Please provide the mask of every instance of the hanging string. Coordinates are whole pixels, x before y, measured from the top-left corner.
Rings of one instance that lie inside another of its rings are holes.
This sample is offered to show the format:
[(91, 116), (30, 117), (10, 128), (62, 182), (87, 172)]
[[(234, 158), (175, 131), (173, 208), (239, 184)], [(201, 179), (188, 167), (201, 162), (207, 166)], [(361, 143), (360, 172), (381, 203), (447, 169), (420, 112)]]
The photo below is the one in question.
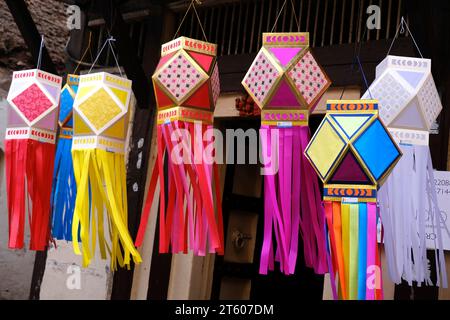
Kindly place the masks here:
[(387, 54), (388, 55), (389, 55), (392, 49), (393, 45), (395, 41), (398, 37), (399, 33), (401, 34), (405, 33), (405, 27), (410, 35), (416, 48), (418, 51), (422, 59), (423, 57), (423, 56), (419, 47), (412, 33), (409, 28), (408, 24), (402, 15), (400, 24), (397, 27), (396, 33), (392, 41), (388, 51)]
[(107, 45), (109, 45), (110, 48), (117, 66), (119, 72), (121, 77), (123, 77), (123, 76), (120, 65), (119, 66), (118, 60), (115, 53), (114, 49), (112, 45), (112, 42), (116, 41), (111, 35), (105, 42), (100, 50), (97, 55), (90, 69), (89, 68), (88, 74), (90, 73), (96, 64), (102, 52), (106, 46)]
[[(285, 0), (283, 3), (283, 4), (279, 11), (273, 26), (271, 30), (271, 32), (274, 32), (276, 26), (278, 21), (286, 6), (287, 0)], [(292, 8), (292, 9), (296, 23), (297, 24), (298, 32), (300, 32), (300, 27), (299, 20), (297, 16), (293, 0), (290, 0), (290, 1)]]
[[(364, 39), (367, 31), (366, 27), (362, 36), (355, 44), (354, 54), (355, 58), (354, 58), (358, 64), (358, 67), (361, 74), (367, 90), (369, 94), (371, 99), (373, 99), (365, 73), (360, 60), (360, 54), (362, 45), (362, 41), (360, 40)], [(355, 63), (355, 61), (352, 65), (352, 69)]]
[(41, 67), (42, 54), (44, 46), (44, 35), (41, 35), (41, 39), (39, 52), (38, 56), (37, 65), (37, 69), (40, 69)]
[(174, 35), (173, 39), (175, 39), (177, 36), (187, 16), (191, 9), (192, 8), (197, 19), (204, 38), (207, 43), (208, 41), (206, 34), (199, 16), (195, 6), (195, 3), (200, 4), (202, 3), (198, 0), (192, 0), (185, 13), (179, 25), (177, 30)]
[(91, 48), (91, 43), (92, 33), (93, 32), (89, 31), (89, 37), (87, 46), (81, 58), (78, 62), (76, 67), (73, 73), (74, 74), (76, 74), (86, 55)]
[(361, 73), (367, 90), (369, 94), (371, 99), (373, 99), (373, 97), (370, 90), (366, 76), (361, 63), (359, 55), (358, 56), (357, 54), (356, 59), (358, 63), (359, 67)]
[(339, 101), (340, 100), (342, 100), (344, 94), (346, 89), (346, 86), (344, 86), (340, 95)]

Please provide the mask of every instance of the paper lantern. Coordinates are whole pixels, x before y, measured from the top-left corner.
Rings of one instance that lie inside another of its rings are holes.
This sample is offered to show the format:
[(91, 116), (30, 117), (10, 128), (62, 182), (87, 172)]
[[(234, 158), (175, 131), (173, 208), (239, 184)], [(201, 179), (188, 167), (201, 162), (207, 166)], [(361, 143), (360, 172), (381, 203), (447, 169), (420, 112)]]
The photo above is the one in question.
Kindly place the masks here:
[[(430, 129), (442, 109), (442, 105), (431, 72), (431, 59), (394, 56), (388, 56), (376, 67), (376, 78), (363, 98), (371, 95), (380, 101), (380, 116), (399, 145), (404, 155), (388, 180), (380, 191), (380, 203), (388, 269), (392, 281), (398, 284), (404, 279), (412, 286), (414, 281), (419, 283), (432, 284), (427, 260), (425, 224), (441, 225), (441, 216), (437, 202), (432, 163), (428, 143)], [(438, 250), (439, 261), (436, 265), (439, 285), (447, 285), (441, 229), (436, 227), (436, 237), (435, 246)], [(405, 186), (415, 186), (412, 188), (405, 188)], [(427, 220), (429, 214), (431, 221)]]
[[(106, 251), (110, 252), (112, 270), (117, 269), (117, 263), (122, 267), (129, 266), (131, 256), (136, 264), (141, 262), (141, 258), (135, 247), (128, 231), (127, 216), (127, 200), (125, 154), (125, 144), (129, 119), (129, 107), (131, 96), (131, 81), (105, 72), (80, 76), (79, 88), (75, 98), (73, 109), (74, 126), (72, 152), (74, 169), (77, 191), (72, 228), (72, 237), (75, 254), (83, 254), (83, 265), (88, 266), (94, 256), (95, 243), (98, 243), (102, 258), (106, 259)], [(107, 219), (111, 241), (111, 246), (108, 245), (105, 237), (104, 214), (104, 207), (107, 214)], [(80, 250), (78, 239), (78, 232), (82, 243), (82, 250)]]
[(29, 210), (31, 234), (30, 245), (30, 250), (45, 250), (50, 236), (50, 203), (52, 183), (52, 176), (48, 173), (53, 171), (53, 165), (55, 153), (55, 143), (61, 84), (61, 77), (39, 70), (14, 71), (11, 85), (7, 99), (9, 103), (6, 135), (5, 139), (6, 173), (9, 221), (9, 247), (13, 249), (21, 249), (24, 245), (24, 235), (25, 213), (27, 198), (31, 200)]
[(76, 186), (71, 153), (73, 129), (73, 120), (72, 113), (74, 100), (78, 89), (79, 81), (79, 76), (70, 74), (67, 77), (66, 83), (61, 91), (59, 118), (58, 122), (60, 127), (59, 138), (57, 145), (53, 177), (54, 177), (52, 192), (52, 235), (54, 239), (72, 241), (72, 224), (76, 195)]
[[(312, 268), (319, 274), (327, 271), (325, 239), (323, 234), (324, 220), (317, 178), (313, 170), (303, 154), (310, 137), (308, 118), (323, 94), (331, 84), (331, 82), (314, 57), (309, 46), (309, 33), (263, 33), (263, 45), (242, 81), (242, 85), (261, 109), (261, 134), (263, 154), (267, 156), (275, 141), (279, 157), (279, 170), (265, 175), (265, 226), (263, 246), (261, 256), (260, 273), (265, 274), (274, 268), (274, 259), (280, 262), (280, 270), (286, 274), (294, 274), (297, 258), (299, 230), (303, 236), (305, 265)], [(273, 254), (274, 245), (271, 241), (274, 233), (276, 242), (276, 255)], [(270, 161), (266, 157), (265, 164)]]
[(332, 271), (331, 276), (334, 296), (337, 297), (334, 280), (338, 274), (340, 292), (339, 296), (344, 299), (382, 299), (380, 259), (377, 241), (377, 221), (378, 217), (376, 201), (378, 188), (384, 181), (401, 157), (401, 152), (378, 116), (378, 102), (374, 100), (328, 100), (327, 105), (327, 113), (305, 151), (307, 157), (324, 183), (324, 190), (323, 194), (330, 246)]
[[(155, 164), (136, 242), (137, 247), (142, 244), (151, 206), (155, 192), (158, 179), (160, 187), (159, 226), (160, 239), (159, 246), (159, 253), (168, 253), (170, 247), (172, 253), (193, 251), (195, 255), (204, 256), (208, 251), (223, 254), (223, 229), (218, 169), (217, 164), (206, 161), (203, 157), (204, 146), (202, 139), (206, 131), (212, 129), (214, 108), (220, 93), (219, 75), (216, 60), (217, 44), (181, 37), (162, 45), (161, 58), (152, 77), (158, 110), (157, 119), (157, 132), (158, 156)], [(176, 143), (170, 138), (175, 135), (182, 145), (182, 154), (176, 151)], [(169, 171), (168, 177), (164, 177), (163, 164), (165, 154), (167, 158)], [(216, 197), (215, 206), (212, 190), (213, 179), (215, 183)], [(164, 192), (166, 185), (169, 193)]]

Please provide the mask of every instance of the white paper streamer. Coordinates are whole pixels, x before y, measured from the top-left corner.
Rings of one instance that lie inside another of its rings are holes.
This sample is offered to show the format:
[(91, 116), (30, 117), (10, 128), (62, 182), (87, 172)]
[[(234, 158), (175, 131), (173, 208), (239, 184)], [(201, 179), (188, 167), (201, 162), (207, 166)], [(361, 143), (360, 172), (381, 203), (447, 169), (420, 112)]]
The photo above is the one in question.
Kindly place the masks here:
[[(431, 157), (428, 146), (399, 144), (404, 154), (379, 192), (380, 211), (384, 233), (384, 243), (389, 274), (393, 283), (400, 284), (403, 278), (411, 286), (415, 281), (419, 287), (423, 284), (432, 285), (428, 264), (425, 229), (428, 209), (433, 225), (440, 219), (439, 209), (437, 201)], [(441, 232), (440, 228), (436, 228), (436, 235), (435, 246), (437, 286), (447, 287), (447, 280)]]

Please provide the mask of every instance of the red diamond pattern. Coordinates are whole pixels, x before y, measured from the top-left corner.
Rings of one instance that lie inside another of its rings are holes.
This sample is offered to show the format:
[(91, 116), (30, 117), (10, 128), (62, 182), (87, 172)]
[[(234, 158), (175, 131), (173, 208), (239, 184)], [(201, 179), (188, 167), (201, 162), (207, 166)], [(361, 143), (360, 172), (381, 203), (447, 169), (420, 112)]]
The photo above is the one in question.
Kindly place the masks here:
[(31, 122), (41, 115), (50, 108), (51, 108), (53, 104), (36, 84), (33, 84), (26, 89), (12, 100), (12, 101), (17, 107), (24, 116)]

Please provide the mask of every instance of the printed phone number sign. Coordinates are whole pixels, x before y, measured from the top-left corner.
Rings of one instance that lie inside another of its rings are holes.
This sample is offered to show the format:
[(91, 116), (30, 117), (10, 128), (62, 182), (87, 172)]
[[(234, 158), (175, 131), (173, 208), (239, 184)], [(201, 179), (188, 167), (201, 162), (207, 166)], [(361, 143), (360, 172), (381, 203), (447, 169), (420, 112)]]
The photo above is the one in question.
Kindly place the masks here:
[[(440, 223), (441, 233), (443, 241), (443, 246), (444, 250), (450, 250), (450, 237), (445, 227), (450, 231), (450, 222), (448, 216), (450, 213), (450, 171), (434, 171), (434, 176), (435, 180), (434, 183), (440, 212), (441, 216)], [(434, 249), (437, 244), (437, 242), (435, 246), (435, 241), (437, 234), (437, 228), (438, 216), (434, 221), (434, 226), (432, 222), (433, 220), (428, 208), (426, 211), (427, 215), (426, 222), (426, 244), (428, 249)]]

